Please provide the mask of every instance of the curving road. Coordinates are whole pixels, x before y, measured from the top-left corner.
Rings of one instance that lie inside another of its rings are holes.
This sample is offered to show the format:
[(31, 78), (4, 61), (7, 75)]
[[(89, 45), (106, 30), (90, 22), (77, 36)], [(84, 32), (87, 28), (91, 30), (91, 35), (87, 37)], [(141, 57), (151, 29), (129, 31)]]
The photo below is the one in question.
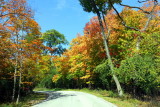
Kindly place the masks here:
[(71, 91), (50, 91), (46, 92), (42, 92), (45, 93), (49, 94), (49, 95), (48, 99), (43, 102), (33, 106), (34, 107), (117, 107), (117, 106), (100, 98), (93, 95), (81, 92)]

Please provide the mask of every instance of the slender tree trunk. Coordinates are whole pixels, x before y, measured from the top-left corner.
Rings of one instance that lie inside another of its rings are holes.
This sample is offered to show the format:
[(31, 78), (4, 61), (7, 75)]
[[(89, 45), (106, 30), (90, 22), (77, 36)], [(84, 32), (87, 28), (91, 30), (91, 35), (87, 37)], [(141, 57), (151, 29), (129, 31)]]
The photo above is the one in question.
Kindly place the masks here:
[(20, 70), (19, 79), (19, 85), (18, 94), (16, 102), (17, 105), (19, 102), (20, 95), (21, 85), (21, 81), (22, 75)]
[[(23, 59), (22, 50), (23, 52), (22, 46), (22, 42), (18, 45), (20, 45), (20, 49), (19, 53), (20, 59), (19, 58), (20, 64), (19, 75), (19, 79), (18, 90), (18, 94), (16, 102), (17, 105), (19, 102), (21, 89), (22, 77), (22, 75), (23, 71), (22, 73), (23, 67)], [(22, 29), (22, 34), (20, 39), (23, 40), (24, 40), (24, 33), (23, 35), (24, 27), (24, 21), (22, 24), (22, 28), (21, 31)], [(18, 44), (18, 43), (17, 42), (17, 44)]]
[[(19, 79), (18, 90), (18, 94), (16, 102), (17, 105), (19, 103), (20, 95), (21, 88), (22, 76), (22, 62), (23, 64), (22, 59), (22, 55), (20, 54), (21, 59), (20, 60), (20, 66), (19, 75)], [(22, 52), (22, 49), (21, 50)]]
[(110, 54), (108, 46), (106, 40), (106, 35), (105, 35), (103, 27), (101, 27), (102, 32), (103, 40), (105, 46), (106, 54), (108, 58), (108, 63), (112, 72), (112, 75), (117, 87), (118, 93), (120, 97), (121, 95), (122, 97), (123, 93), (121, 86), (117, 77), (114, 72), (114, 68)]
[(16, 57), (16, 62), (14, 75), (14, 79), (13, 88), (12, 101), (14, 101), (15, 95), (16, 85), (16, 81), (17, 69), (17, 59)]
[(109, 50), (106, 39), (106, 36), (104, 32), (104, 28), (102, 26), (102, 22), (100, 19), (99, 22), (101, 27), (103, 39), (104, 44), (106, 52), (106, 54), (108, 58), (108, 63), (112, 72), (112, 75), (114, 80), (116, 84), (119, 95), (120, 96), (124, 95), (123, 94), (123, 92), (121, 86), (117, 77), (114, 72), (114, 68), (110, 54)]
[(99, 21), (102, 32), (103, 40), (106, 52), (106, 54), (108, 58), (108, 63), (112, 72), (112, 75), (114, 80), (116, 84), (119, 95), (120, 96), (124, 95), (123, 94), (123, 92), (120, 84), (118, 79), (114, 73), (114, 68), (111, 58), (109, 50), (106, 39), (106, 37), (103, 26), (101, 19), (101, 18), (100, 14), (97, 14), (98, 16)]
[(141, 39), (139, 35), (137, 38), (136, 47), (137, 52), (139, 49), (140, 51), (140, 45)]
[(112, 74), (114, 81), (115, 81), (119, 96), (122, 96), (123, 94), (123, 92), (120, 84), (118, 79), (116, 75), (115, 76), (114, 68), (111, 57), (109, 51), (108, 45), (106, 39), (106, 37), (103, 25), (102, 20), (100, 13), (97, 8), (94, 1), (92, 1), (94, 8), (97, 14), (100, 26), (103, 38), (104, 46), (105, 46), (106, 54), (108, 58), (108, 63), (112, 72)]
[[(17, 73), (18, 61), (18, 47), (16, 47), (16, 51), (17, 51), (15, 55), (15, 64), (14, 77), (13, 89), (12, 100), (13, 101), (14, 101), (16, 88), (16, 77)], [(15, 43), (18, 44), (18, 34), (16, 35), (16, 39)]]

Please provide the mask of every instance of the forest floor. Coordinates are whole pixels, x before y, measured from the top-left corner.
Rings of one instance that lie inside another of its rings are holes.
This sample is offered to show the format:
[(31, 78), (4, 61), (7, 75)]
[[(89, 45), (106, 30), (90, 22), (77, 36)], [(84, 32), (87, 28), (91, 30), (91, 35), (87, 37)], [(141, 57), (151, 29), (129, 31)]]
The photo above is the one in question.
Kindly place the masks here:
[(37, 93), (33, 92), (35, 93), (30, 93), (30, 94), (24, 97), (21, 97), (20, 100), (19, 104), (18, 104), (7, 102), (0, 103), (0, 107), (31, 107), (31, 106), (41, 102), (45, 100), (47, 97), (48, 99), (48, 95), (44, 93)]

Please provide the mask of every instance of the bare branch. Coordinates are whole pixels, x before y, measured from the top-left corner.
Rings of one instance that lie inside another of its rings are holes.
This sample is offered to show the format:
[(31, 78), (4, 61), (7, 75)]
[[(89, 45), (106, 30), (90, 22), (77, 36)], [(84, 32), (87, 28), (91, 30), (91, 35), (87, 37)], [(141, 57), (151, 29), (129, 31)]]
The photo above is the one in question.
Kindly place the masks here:
[(136, 8), (144, 12), (145, 13), (150, 14), (150, 12), (146, 11), (139, 7), (126, 5), (119, 3), (122, 7), (123, 6), (131, 8)]
[(139, 3), (141, 3), (149, 1), (150, 0), (146, 0), (142, 1), (138, 0)]
[[(139, 3), (147, 2), (151, 0), (147, 0), (142, 1), (138, 0)], [(152, 0), (153, 1), (157, 3), (158, 3), (158, 0)]]

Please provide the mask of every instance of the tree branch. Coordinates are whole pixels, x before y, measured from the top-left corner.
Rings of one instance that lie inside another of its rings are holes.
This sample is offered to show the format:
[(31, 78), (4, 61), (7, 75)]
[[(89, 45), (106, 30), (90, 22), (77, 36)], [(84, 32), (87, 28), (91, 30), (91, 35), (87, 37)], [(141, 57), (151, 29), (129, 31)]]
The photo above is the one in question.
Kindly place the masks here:
[(154, 11), (155, 7), (159, 4), (156, 2), (154, 2), (154, 5), (151, 11), (147, 21), (144, 27), (141, 31), (141, 32), (146, 30), (153, 16)]
[(150, 14), (150, 12), (146, 11), (139, 7), (126, 5), (119, 3), (122, 7), (123, 6), (131, 8), (136, 8), (142, 11), (147, 14)]
[[(111, 1), (112, 0), (108, 0), (110, 4), (115, 11), (117, 15), (121, 21), (122, 24), (126, 27), (130, 29), (134, 29), (133, 30), (142, 32), (146, 30), (153, 16), (153, 13), (155, 8), (158, 4), (158, 1), (156, 0), (154, 0), (154, 5), (151, 11), (150, 13), (149, 11), (149, 16), (147, 21), (143, 29), (141, 30), (134, 27), (127, 26), (125, 22), (121, 16), (120, 15), (116, 8), (114, 7)], [(150, 0), (145, 0), (148, 1)], [(132, 7), (131, 5), (130, 7)], [(144, 1), (143, 0), (143, 2), (144, 2)]]
[[(150, 0), (146, 0), (142, 1), (138, 0), (139, 3), (141, 3), (149, 1)], [(151, 1), (158, 2), (157, 0), (153, 0)]]
[(142, 1), (138, 0), (139, 3), (141, 3), (149, 1), (150, 0), (146, 0)]
[(9, 20), (9, 17), (3, 24), (4, 27), (5, 25)]
[(0, 17), (6, 16), (12, 14), (18, 14), (16, 13), (8, 13), (6, 14), (1, 14)]
[(133, 27), (127, 26), (124, 20), (123, 19), (120, 15), (116, 8), (114, 7), (111, 1), (112, 0), (108, 0), (110, 4), (115, 11), (121, 21), (122, 24), (126, 27), (130, 29), (132, 29), (136, 31), (141, 31), (138, 29)]

